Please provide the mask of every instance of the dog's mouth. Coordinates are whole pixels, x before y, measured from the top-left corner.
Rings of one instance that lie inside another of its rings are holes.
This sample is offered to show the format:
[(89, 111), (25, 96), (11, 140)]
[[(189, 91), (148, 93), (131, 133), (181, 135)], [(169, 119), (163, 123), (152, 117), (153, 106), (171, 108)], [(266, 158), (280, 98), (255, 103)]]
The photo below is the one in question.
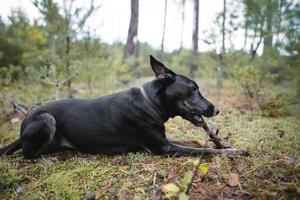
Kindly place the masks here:
[(200, 127), (204, 124), (204, 120), (201, 113), (193, 106), (186, 101), (183, 102), (183, 103), (185, 107), (190, 111), (185, 114), (181, 116), (185, 116), (183, 118), (187, 119), (189, 121), (193, 124), (198, 127)]
[(192, 118), (191, 122), (195, 125), (201, 127), (203, 125), (204, 121), (204, 120), (201, 114), (198, 113), (194, 111), (191, 112)]

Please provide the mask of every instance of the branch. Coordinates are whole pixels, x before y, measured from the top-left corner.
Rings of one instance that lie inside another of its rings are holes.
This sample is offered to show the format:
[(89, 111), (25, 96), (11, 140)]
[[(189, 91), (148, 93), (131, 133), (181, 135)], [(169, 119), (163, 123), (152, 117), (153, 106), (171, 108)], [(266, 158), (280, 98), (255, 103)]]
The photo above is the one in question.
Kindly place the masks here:
[(204, 120), (204, 122), (203, 126), (202, 126), (205, 131), (210, 138), (211, 141), (215, 144), (217, 149), (223, 149), (224, 147), (224, 146), (221, 142), (220, 138), (217, 137), (217, 135), (219, 131), (217, 128), (216, 133), (215, 133), (211, 130), (210, 130), (206, 122)]
[(94, 7), (94, 0), (91, 0), (91, 5), (89, 9), (82, 18), (79, 22), (78, 25), (79, 23), (78, 27), (81, 28), (83, 27), (87, 20), (95, 10), (99, 9), (102, 5), (101, 5)]
[(23, 114), (26, 115), (28, 111), (26, 107), (26, 109), (24, 108), (20, 105), (19, 104), (12, 101), (11, 102), (12, 106), (17, 110)]
[(68, 77), (63, 80), (59, 83), (60, 85), (66, 83), (68, 81), (74, 76), (78, 74), (77, 70), (76, 72), (75, 72)]
[[(195, 167), (193, 172), (192, 173), (192, 177), (190, 181), (187, 186), (185, 193), (187, 196), (192, 186), (192, 182), (193, 183), (196, 176), (198, 172), (199, 168), (200, 165), (204, 157), (204, 151), (203, 151), (200, 156), (197, 164)], [(205, 142), (205, 146), (207, 146), (208, 141), (206, 136)]]
[[(224, 148), (224, 144), (223, 146), (220, 142), (220, 140), (216, 135), (216, 134), (211, 131), (205, 121), (203, 119), (203, 123), (204, 122), (202, 126), (205, 131), (210, 138), (212, 142), (216, 145), (217, 148)], [(204, 155), (204, 153), (202, 152), (197, 164), (193, 171), (191, 180), (190, 181), (187, 186), (187, 188), (185, 192), (188, 196), (188, 194), (192, 186), (192, 184), (196, 176), (199, 169), (199, 167), (203, 159)], [(205, 146), (207, 146), (208, 140), (206, 136), (205, 142)], [(218, 133), (218, 130), (215, 132)]]

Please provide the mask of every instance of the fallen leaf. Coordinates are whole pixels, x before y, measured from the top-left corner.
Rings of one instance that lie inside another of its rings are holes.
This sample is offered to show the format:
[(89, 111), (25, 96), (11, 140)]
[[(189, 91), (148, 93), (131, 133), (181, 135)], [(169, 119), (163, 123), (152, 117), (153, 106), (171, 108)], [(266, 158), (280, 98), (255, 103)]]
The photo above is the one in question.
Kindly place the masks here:
[(237, 186), (239, 183), (239, 175), (235, 173), (230, 173), (229, 176), (227, 183), (227, 185), (229, 185), (231, 187)]
[(205, 165), (201, 164), (198, 166), (198, 167), (200, 171), (204, 174), (207, 174), (209, 170), (208, 169)]

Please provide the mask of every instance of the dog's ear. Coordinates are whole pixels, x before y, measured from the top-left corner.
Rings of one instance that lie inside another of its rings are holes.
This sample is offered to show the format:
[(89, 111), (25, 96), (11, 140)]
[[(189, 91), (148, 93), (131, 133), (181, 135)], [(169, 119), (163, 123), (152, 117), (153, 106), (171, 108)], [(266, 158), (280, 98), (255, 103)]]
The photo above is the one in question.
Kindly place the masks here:
[(175, 79), (176, 73), (175, 73), (166, 67), (160, 62), (151, 55), (150, 56), (150, 63), (153, 71), (158, 79), (163, 80), (170, 80), (174, 81)]

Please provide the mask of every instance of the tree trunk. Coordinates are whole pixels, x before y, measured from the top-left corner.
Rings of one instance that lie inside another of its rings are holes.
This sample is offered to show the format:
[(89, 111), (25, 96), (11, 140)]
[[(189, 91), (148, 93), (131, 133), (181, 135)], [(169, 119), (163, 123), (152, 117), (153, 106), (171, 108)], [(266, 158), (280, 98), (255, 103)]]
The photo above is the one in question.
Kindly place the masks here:
[(220, 100), (221, 92), (223, 84), (224, 70), (225, 65), (223, 59), (223, 57), (225, 53), (225, 37), (226, 31), (225, 33), (226, 23), (226, 0), (223, 0), (223, 8), (222, 19), (223, 17), (222, 26), (222, 50), (219, 54), (217, 53), (217, 85), (216, 89), (217, 93), (217, 102), (221, 101)]
[(264, 36), (264, 41), (263, 56), (268, 55), (272, 48), (273, 37), (272, 30), (272, 0), (267, 0), (267, 4), (266, 15), (267, 19), (266, 20), (266, 30)]
[(222, 30), (222, 52), (224, 55), (225, 51), (225, 31), (226, 15), (226, 0), (223, 0), (223, 15)]
[(246, 20), (245, 28), (244, 41), (243, 49), (245, 50), (247, 44), (248, 30), (248, 25)]
[(180, 50), (182, 50), (183, 46), (183, 32), (184, 28), (185, 16), (185, 1), (187, 0), (182, 0), (182, 13), (181, 28), (181, 37), (180, 46)]
[(53, 26), (53, 19), (52, 15), (53, 15), (52, 11), (53, 7), (53, 2), (52, 0), (48, 0), (47, 2), (47, 6), (46, 21), (46, 29), (48, 33), (47, 42), (48, 40), (48, 47), (51, 52), (54, 53), (55, 46), (54, 43), (54, 34), (50, 27)]
[(137, 51), (137, 45), (138, 23), (139, 5), (139, 0), (131, 0), (131, 13), (130, 24), (129, 26), (127, 40), (124, 51), (124, 58), (126, 59), (130, 57), (131, 56), (136, 55)]
[(199, 0), (194, 0), (194, 21), (192, 41), (192, 46), (193, 58), (190, 64), (190, 74), (189, 72), (190, 77), (194, 78), (197, 70), (197, 64), (196, 66), (195, 62), (198, 52), (198, 41), (199, 23)]
[[(283, 12), (282, 14), (283, 10), (283, 2), (284, 1), (280, 0), (279, 3), (277, 11), (277, 16), (278, 18), (276, 28), (276, 43), (280, 43), (280, 39), (279, 36), (282, 31), (281, 28), (282, 18)], [(276, 45), (276, 48), (278, 48), (278, 45)]]
[[(70, 63), (70, 55), (71, 43), (71, 39), (69, 34), (69, 30), (66, 37), (66, 69), (68, 74), (71, 74)], [(69, 95), (68, 94), (69, 98), (73, 98), (72, 86), (72, 82), (70, 78), (67, 82), (67, 86)]]
[(165, 0), (165, 5), (164, 14), (164, 18), (163, 31), (161, 45), (161, 55), (162, 57), (162, 53), (164, 52), (164, 46), (165, 32), (166, 23), (167, 9), (167, 0)]

